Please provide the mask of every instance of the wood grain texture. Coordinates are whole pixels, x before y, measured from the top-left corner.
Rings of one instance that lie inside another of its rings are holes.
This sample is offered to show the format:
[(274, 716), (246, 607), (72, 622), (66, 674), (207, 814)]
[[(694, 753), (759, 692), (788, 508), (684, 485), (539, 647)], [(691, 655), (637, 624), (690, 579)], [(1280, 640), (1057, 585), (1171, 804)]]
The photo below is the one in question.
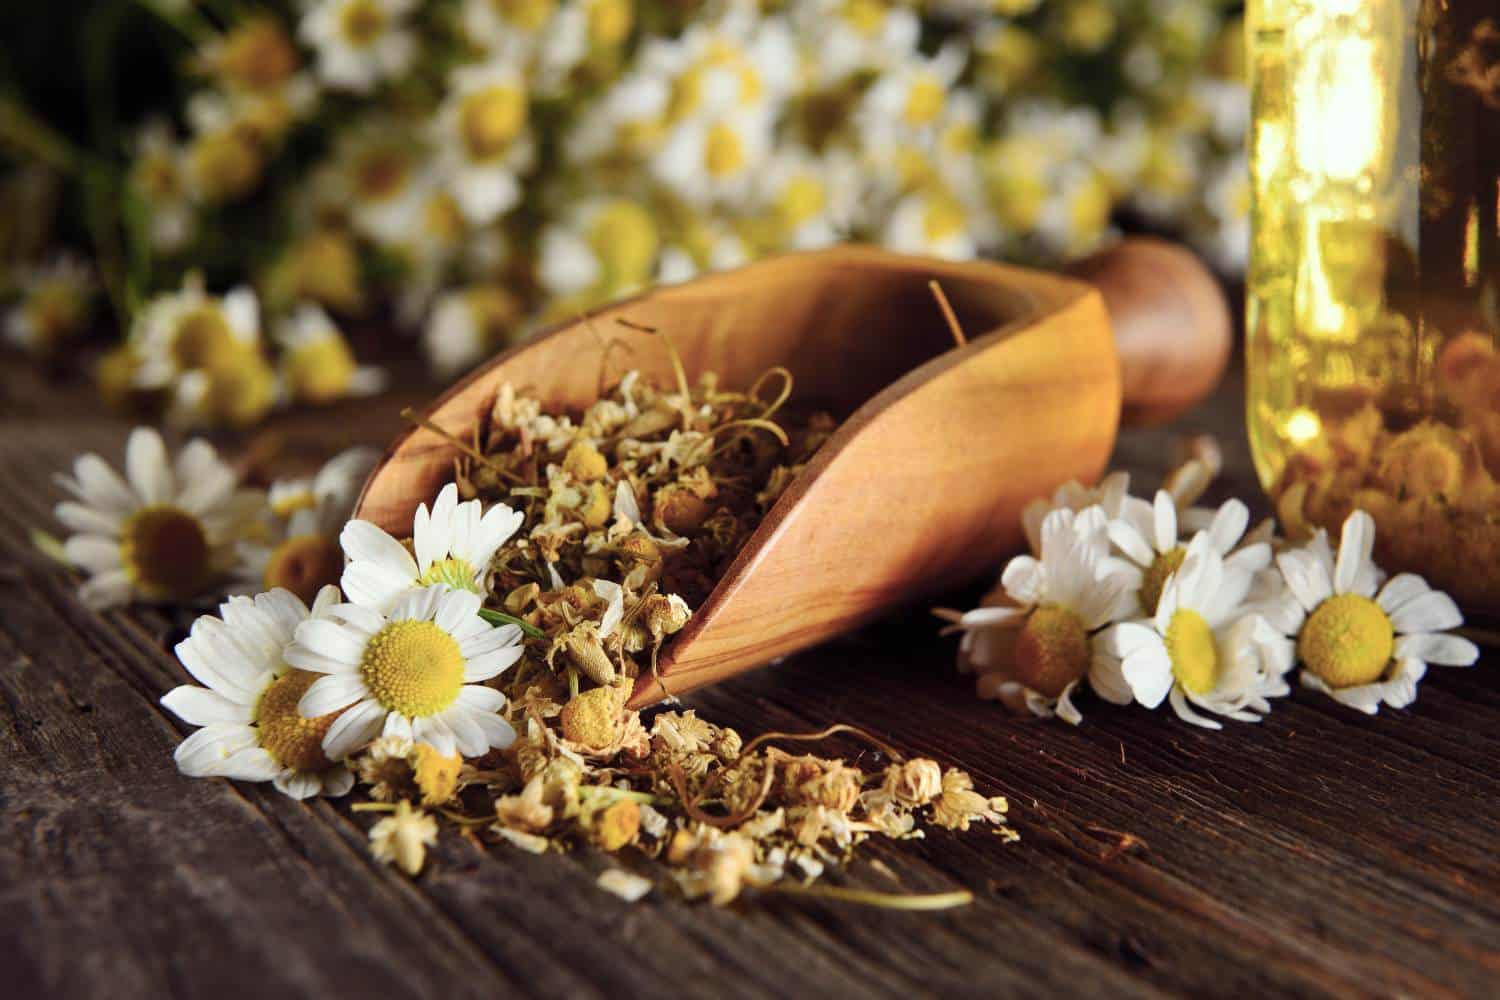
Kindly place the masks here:
[[(951, 668), (952, 649), (920, 608), (691, 696), (688, 704), (749, 734), (850, 720), (879, 732), (898, 747), (970, 769), (980, 787), (1009, 794), (1022, 843), (1010, 846), (981, 831), (873, 847), (898, 882), (865, 860), (833, 881), (888, 890), (973, 889), (975, 905), (941, 914), (897, 914), (760, 896), (727, 911), (658, 898), (630, 907), (591, 885), (609, 860), (596, 854), (534, 857), (501, 847), (481, 849), (445, 830), (429, 871), (411, 881), (368, 859), (363, 834), (372, 821), (336, 803), (295, 804), (267, 788), (181, 778), (169, 758), (182, 730), (155, 701), (185, 676), (164, 649), (181, 625), (149, 611), (93, 615), (73, 600), (70, 581), (30, 549), (25, 538), (57, 499), (49, 477), (82, 448), (118, 455), (126, 426), (94, 415), (85, 390), (40, 388), (14, 367), (0, 376), (0, 734), (0, 963), (9, 997), (468, 996), (905, 996), (1491, 996), (1500, 965), (1500, 774), (1500, 704), (1491, 652), (1472, 671), (1433, 669), (1414, 708), (1369, 719), (1300, 691), (1263, 723), (1208, 735), (1160, 714), (1087, 702), (1084, 727), (1012, 719), (974, 698)], [(1217, 493), (1254, 497), (1234, 382), (1178, 428), (1223, 433), (1228, 473)], [(1115, 456), (1148, 489), (1172, 461), (1172, 433), (1126, 432)], [(279, 426), (309, 462), (349, 443), (350, 422), (309, 414)], [(381, 410), (371, 443), (387, 434), (395, 413)], [(853, 744), (835, 745), (875, 768), (881, 761)]]

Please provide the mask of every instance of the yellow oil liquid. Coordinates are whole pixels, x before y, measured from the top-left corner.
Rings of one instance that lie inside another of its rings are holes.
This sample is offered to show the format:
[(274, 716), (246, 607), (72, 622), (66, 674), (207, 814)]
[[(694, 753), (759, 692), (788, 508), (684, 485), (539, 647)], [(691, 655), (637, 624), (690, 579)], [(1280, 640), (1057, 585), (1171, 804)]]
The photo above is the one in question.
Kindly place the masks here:
[(1422, 573), (1474, 606), (1500, 607), (1500, 222), (1500, 5), (1494, 0), (1250, 0), (1246, 14), (1252, 89), (1253, 244), (1247, 286), (1248, 429), (1258, 472), (1290, 536), (1304, 535), (1319, 526), (1335, 531), (1356, 506), (1376, 516), (1382, 564)]

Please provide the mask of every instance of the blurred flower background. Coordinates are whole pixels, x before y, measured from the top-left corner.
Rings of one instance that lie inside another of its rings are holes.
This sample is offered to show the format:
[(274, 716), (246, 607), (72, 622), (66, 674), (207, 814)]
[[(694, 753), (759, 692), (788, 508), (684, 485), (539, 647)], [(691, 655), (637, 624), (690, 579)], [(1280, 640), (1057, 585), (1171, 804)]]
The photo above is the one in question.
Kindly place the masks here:
[[(1249, 243), (1240, 4), (1211, 0), (801, 0), (695, 3), (680, 0), (100, 0), (0, 12), (0, 288), (6, 297), (5, 340), (42, 360), (87, 358), (105, 401), (188, 425), (250, 425), (278, 406), (378, 392), (387, 374), (357, 358), (353, 342), (387, 360), (423, 356), (433, 375), (446, 379), (539, 327), (638, 289), (780, 252), (857, 239), (915, 253), (1053, 264), (1091, 251), (1120, 227), (1170, 232), (1190, 240), (1228, 276), (1240, 272)], [(105, 346), (102, 356), (74, 350), (83, 339)]]

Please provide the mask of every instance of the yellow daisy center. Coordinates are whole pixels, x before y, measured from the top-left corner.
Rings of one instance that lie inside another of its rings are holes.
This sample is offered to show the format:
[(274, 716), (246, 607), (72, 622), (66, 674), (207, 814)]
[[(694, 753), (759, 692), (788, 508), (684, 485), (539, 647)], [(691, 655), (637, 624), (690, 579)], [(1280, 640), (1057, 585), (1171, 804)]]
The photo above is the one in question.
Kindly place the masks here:
[(345, 39), (357, 46), (365, 46), (376, 40), (385, 28), (386, 16), (382, 8), (373, 0), (353, 0), (344, 6), (340, 19), (340, 27)]
[(533, 30), (539, 28), (551, 17), (555, 4), (552, 0), (490, 0), (496, 12), (502, 19), (519, 28)]
[(204, 406), (207, 412), (214, 420), (236, 426), (245, 426), (258, 420), (268, 411), (275, 400), (276, 386), (275, 374), (270, 365), (254, 346), (236, 344), (224, 362), (212, 369), (210, 384)]
[(903, 116), (907, 124), (914, 126), (927, 125), (934, 121), (942, 111), (945, 96), (943, 84), (936, 78), (930, 75), (924, 75), (912, 83), (908, 91)]
[(211, 575), (209, 544), (204, 529), (198, 518), (173, 505), (155, 505), (141, 508), (127, 519), (122, 529), (121, 556), (124, 569), (134, 584), (153, 597), (185, 600), (202, 592)]
[(1211, 629), (1201, 615), (1190, 609), (1182, 608), (1174, 613), (1167, 628), (1165, 643), (1174, 677), (1185, 690), (1196, 695), (1206, 694), (1214, 688), (1218, 677), (1218, 656), (1216, 643)]
[(303, 602), (310, 605), (323, 585), (338, 584), (343, 568), (344, 560), (342, 552), (336, 541), (319, 535), (305, 535), (288, 539), (274, 550), (267, 564), (263, 584), (267, 590), (279, 587), (286, 589), (297, 595)]
[(592, 44), (599, 47), (607, 47), (616, 45), (623, 41), (630, 31), (633, 23), (633, 9), (629, 0), (593, 0), (587, 8), (588, 35)]
[(430, 586), (436, 584), (443, 584), (455, 589), (478, 592), (474, 579), (476, 572), (468, 561), (454, 557), (434, 561), (419, 578), (418, 583), (422, 586)]
[(237, 344), (226, 318), (218, 306), (204, 305), (189, 312), (179, 320), (171, 348), (173, 358), (180, 368), (188, 370), (222, 368), (235, 357)]
[(878, 0), (849, 0), (842, 7), (842, 17), (855, 31), (867, 37), (873, 38), (881, 31), (887, 16), (887, 11), (883, 3)]
[(930, 242), (938, 242), (960, 233), (964, 229), (965, 219), (962, 206), (956, 199), (943, 194), (930, 197), (927, 201), (923, 215), (924, 237)]
[(374, 635), (367, 645), (360, 668), (361, 675), (371, 693), (380, 705), (410, 718), (430, 716), (443, 711), (453, 704), (463, 684), (464, 660), (457, 641), (435, 623), (423, 620), (400, 620), (387, 625)]
[(246, 130), (231, 128), (203, 134), (193, 142), (189, 155), (190, 170), (208, 199), (235, 199), (248, 193), (259, 182), (262, 166), (262, 155), (255, 142), (255, 137)]
[(526, 95), (520, 88), (512, 86), (492, 86), (469, 95), (464, 101), (460, 113), (460, 129), (463, 141), (471, 158), (480, 161), (496, 158), (505, 152), (524, 126), (527, 115)]
[(328, 335), (303, 343), (286, 355), (283, 361), (283, 371), (292, 394), (298, 399), (315, 403), (333, 402), (345, 395), (357, 369), (355, 358), (343, 338), (336, 335)]
[(456, 791), (459, 773), (462, 765), (462, 758), (458, 755), (444, 756), (428, 744), (422, 743), (414, 746), (415, 764), (413, 769), (415, 781), (424, 805), (433, 806), (442, 805), (452, 798)]
[(739, 173), (744, 168), (746, 161), (746, 153), (743, 140), (733, 128), (721, 123), (711, 127), (705, 139), (704, 152), (704, 162), (706, 170), (714, 177), (721, 178)]
[(1148, 615), (1155, 614), (1163, 589), (1170, 578), (1181, 567), (1186, 555), (1186, 549), (1180, 545), (1158, 555), (1144, 573), (1139, 594), (1143, 612)]
[(1312, 613), (1302, 627), (1298, 641), (1298, 654), (1308, 668), (1331, 687), (1338, 688), (1367, 684), (1379, 680), (1385, 672), (1394, 651), (1394, 630), (1389, 618), (1374, 600), (1356, 594), (1339, 594), (1324, 600)]
[(1087, 670), (1090, 658), (1087, 632), (1080, 618), (1069, 609), (1054, 605), (1044, 605), (1032, 610), (1018, 634), (1015, 647), (1016, 679), (1030, 689), (1049, 697), (1058, 697), (1069, 684), (1081, 678)]
[(591, 247), (604, 265), (607, 284), (614, 289), (643, 284), (650, 276), (658, 252), (658, 233), (650, 214), (637, 203), (622, 200), (611, 203), (598, 213), (590, 228), (589, 241)]
[(319, 674), (294, 668), (273, 681), (262, 694), (256, 707), (255, 719), (259, 732), (260, 743), (282, 767), (312, 773), (332, 766), (322, 749), (322, 740), (341, 710), (312, 719), (301, 718), (297, 708), (300, 699), (310, 686), (319, 678)]
[(777, 208), (785, 224), (790, 228), (796, 228), (820, 215), (827, 205), (827, 193), (825, 187), (816, 177), (804, 175), (791, 179), (783, 188), (777, 201)]

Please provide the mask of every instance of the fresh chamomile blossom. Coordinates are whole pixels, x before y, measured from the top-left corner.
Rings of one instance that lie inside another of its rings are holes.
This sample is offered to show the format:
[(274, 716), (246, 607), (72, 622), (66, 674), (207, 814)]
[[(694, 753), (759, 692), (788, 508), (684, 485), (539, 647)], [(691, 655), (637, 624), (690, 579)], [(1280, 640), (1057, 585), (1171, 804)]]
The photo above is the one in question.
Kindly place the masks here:
[(964, 633), (960, 648), (961, 664), (978, 672), (977, 689), (981, 697), (997, 698), (1013, 710), (1028, 710), (1039, 716), (1056, 715), (1075, 725), (1082, 719), (1071, 698), (1079, 683), (1085, 679), (1100, 696), (1121, 705), (1131, 699), (1118, 662), (1092, 638), (1099, 630), (1122, 616), (1134, 578), (1125, 566), (1109, 558), (1104, 512), (1095, 506), (1078, 513), (1064, 508), (1049, 513), (1043, 524), (1040, 557), (1018, 556), (1007, 565), (1000, 581), (1010, 605), (983, 607), (961, 615), (941, 610), (938, 614), (954, 623), (950, 630)]
[(262, 535), (238, 543), (236, 577), (249, 592), (283, 588), (307, 602), (326, 585), (338, 583), (345, 566), (338, 535), (352, 513), (358, 493), (379, 455), (373, 448), (356, 447), (339, 454), (325, 464), (314, 477), (272, 482), (268, 492), (268, 522)]
[(326, 618), (303, 621), (284, 654), (289, 665), (325, 675), (306, 688), (297, 707), (304, 718), (315, 719), (340, 712), (322, 738), (322, 750), (330, 759), (341, 760), (381, 736), (399, 736), (432, 746), (439, 754), (473, 757), (511, 745), (516, 733), (498, 713), (507, 703), (501, 692), (481, 684), (509, 668), (522, 654), (521, 631), (515, 624), (492, 628), (480, 615), (481, 597), (473, 592), (436, 585), (406, 592), (384, 614), (361, 604), (334, 605)]
[(247, 287), (236, 288), (221, 298), (207, 294), (197, 273), (187, 275), (182, 290), (152, 298), (137, 315), (130, 335), (138, 363), (132, 376), (135, 389), (165, 393), (169, 400), (169, 417), (181, 424), (225, 423), (241, 425), (260, 419), (275, 401), (275, 376), (262, 352), (259, 308), (255, 293)]
[(726, 4), (718, 19), (691, 25), (677, 41), (655, 40), (644, 48), (641, 57), (642, 66), (671, 80), (671, 89), (666, 114), (668, 124), (675, 126), (696, 120), (719, 119), (728, 116), (771, 117), (796, 84), (797, 61), (790, 31), (782, 17), (762, 17), (752, 4), (741, 2)]
[(1286, 584), (1280, 600), (1263, 605), (1263, 614), (1278, 634), (1289, 659), (1295, 642), (1295, 656), (1302, 663), (1301, 683), (1363, 712), (1374, 715), (1382, 703), (1394, 708), (1405, 708), (1417, 699), (1417, 686), (1430, 663), (1460, 667), (1473, 665), (1479, 654), (1475, 644), (1447, 631), (1462, 625), (1462, 616), (1450, 596), (1430, 588), (1420, 576), (1402, 572), (1380, 585), (1383, 575), (1371, 558), (1376, 530), (1374, 520), (1363, 510), (1355, 510), (1344, 523), (1337, 555), (1321, 528), (1305, 546), (1280, 553), (1276, 564)]
[(755, 198), (768, 233), (766, 242), (779, 248), (812, 249), (834, 244), (850, 230), (858, 205), (860, 187), (858, 169), (851, 156), (835, 151), (817, 157), (805, 149), (791, 147), (776, 151), (757, 175)]
[(940, 123), (950, 90), (965, 67), (968, 55), (962, 46), (950, 43), (931, 58), (913, 54), (878, 78), (863, 97), (854, 117), (865, 147), (875, 148), (899, 142), (933, 137)]
[(90, 574), (78, 592), (84, 603), (98, 610), (137, 601), (182, 603), (198, 599), (215, 586), (232, 567), (235, 543), (244, 524), (262, 501), (259, 494), (239, 489), (238, 477), (203, 440), (192, 441), (172, 461), (158, 432), (146, 427), (133, 430), (126, 445), (124, 479), (96, 454), (85, 454), (76, 460), (72, 476), (59, 476), (57, 482), (76, 499), (57, 504), (54, 516), (74, 534), (63, 545), (67, 561)]
[(974, 257), (978, 248), (968, 222), (969, 212), (961, 201), (951, 192), (938, 185), (906, 194), (897, 202), (881, 235), (881, 243), (887, 248), (905, 253), (929, 255), (949, 259), (962, 260)]
[(545, 287), (555, 295), (568, 296), (589, 292), (604, 300), (627, 294), (649, 283), (655, 269), (661, 241), (656, 223), (645, 206), (630, 198), (593, 198), (573, 208), (562, 222), (546, 227), (540, 238), (538, 276)]
[(346, 207), (354, 228), (380, 246), (392, 246), (401, 242), (417, 222), (423, 198), (421, 149), (402, 122), (390, 116), (376, 116), (362, 121), (341, 136), (335, 149), (326, 195)]
[(152, 248), (163, 253), (172, 253), (182, 249), (191, 241), (196, 229), (195, 211), (191, 203), (184, 152), (174, 139), (171, 127), (166, 121), (154, 120), (147, 124), (136, 137), (128, 182), (129, 191), (144, 207), (147, 220), (146, 235)]
[(386, 386), (386, 373), (378, 367), (358, 365), (349, 344), (324, 310), (314, 305), (304, 304), (278, 326), (276, 338), (280, 348), (279, 363), (282, 385), (288, 397), (296, 401), (321, 404), (352, 396), (364, 396), (378, 393)]
[(260, 92), (274, 90), (285, 84), (297, 70), (299, 61), (296, 48), (279, 19), (269, 13), (247, 16), (229, 30), (211, 39), (201, 46), (194, 59), (196, 70), (228, 90)]
[(1272, 640), (1274, 635), (1261, 616), (1245, 611), (1255, 572), (1247, 563), (1224, 559), (1208, 532), (1198, 534), (1188, 546), (1181, 566), (1169, 576), (1154, 614), (1146, 620), (1116, 623), (1099, 637), (1101, 647), (1120, 661), (1120, 673), (1136, 701), (1153, 710), (1168, 698), (1179, 719), (1210, 729), (1222, 728), (1221, 724), (1194, 711), (1194, 707), (1240, 721), (1255, 721), (1270, 709), (1269, 699), (1289, 693), (1284, 676), (1292, 664)]
[(18, 276), (20, 299), (5, 313), (4, 334), (7, 341), (31, 354), (44, 357), (52, 355), (83, 332), (90, 315), (94, 285), (90, 270), (75, 258), (64, 255), (43, 266), (22, 271)]
[(330, 87), (362, 94), (371, 92), (378, 83), (403, 76), (411, 66), (417, 53), (416, 39), (406, 25), (406, 18), (416, 5), (416, 0), (312, 0), (299, 25), (299, 38), (317, 52), (317, 76)]
[(558, 0), (463, 0), (459, 16), (459, 25), (466, 40), (489, 55), (498, 54), (513, 58), (530, 55), (537, 47), (545, 31), (557, 15), (559, 8)]
[[(1183, 564), (1190, 546), (1181, 535), (1178, 504), (1172, 493), (1164, 489), (1157, 492), (1152, 503), (1133, 497), (1126, 497), (1108, 527), (1109, 538), (1124, 558), (1136, 566), (1140, 573), (1139, 593), (1140, 613), (1149, 616), (1156, 614), (1167, 583)], [(1229, 500), (1215, 511), (1200, 534), (1211, 548), (1233, 567), (1252, 574), (1270, 564), (1270, 545), (1256, 536), (1246, 539), (1249, 510), (1240, 500)]]
[(520, 305), (510, 293), (495, 285), (476, 285), (443, 293), (435, 302), (422, 335), (422, 346), (433, 371), (441, 377), (453, 377), (491, 354), (516, 336), (521, 316)]
[(176, 649), (179, 661), (202, 686), (184, 685), (171, 690), (160, 702), (188, 724), (200, 727), (179, 745), (174, 755), (180, 771), (191, 777), (217, 777), (257, 782), (270, 780), (279, 791), (298, 800), (316, 795), (343, 796), (354, 784), (354, 772), (325, 754), (321, 742), (339, 714), (336, 710), (317, 718), (305, 718), (298, 713), (298, 703), (320, 675), (289, 666), (282, 655), (302, 622), (323, 621), (339, 599), (337, 587), (328, 586), (318, 593), (311, 610), (295, 594), (278, 589), (252, 597), (232, 597), (220, 607), (219, 617), (202, 615)]
[(511, 209), (521, 198), (519, 174), (531, 168), (535, 148), (527, 127), (529, 97), (524, 77), (512, 60), (494, 59), (485, 63), (462, 66), (452, 72), (447, 96), (437, 112), (433, 128), (440, 169), (444, 170), (466, 219), (475, 225), (489, 223)]
[(349, 561), (342, 578), (344, 592), (353, 603), (387, 612), (413, 590), (437, 584), (481, 594), (493, 554), (517, 531), (525, 515), (499, 503), (484, 512), (479, 499), (459, 503), (456, 484), (449, 483), (439, 494), (430, 511), (426, 503), (418, 506), (414, 519), (412, 551), (371, 522), (353, 519), (341, 531), (340, 542)]
[(790, 16), (793, 28), (803, 37), (817, 39), (815, 52), (807, 69), (818, 86), (838, 85), (856, 74), (867, 72), (884, 73), (914, 56), (921, 28), (916, 12), (904, 5), (854, 0), (798, 0), (791, 5)]
[(700, 206), (716, 203), (743, 204), (747, 202), (755, 179), (773, 145), (771, 116), (759, 110), (736, 110), (713, 116), (695, 116), (674, 129), (652, 159), (651, 167), (658, 180), (688, 202)]

